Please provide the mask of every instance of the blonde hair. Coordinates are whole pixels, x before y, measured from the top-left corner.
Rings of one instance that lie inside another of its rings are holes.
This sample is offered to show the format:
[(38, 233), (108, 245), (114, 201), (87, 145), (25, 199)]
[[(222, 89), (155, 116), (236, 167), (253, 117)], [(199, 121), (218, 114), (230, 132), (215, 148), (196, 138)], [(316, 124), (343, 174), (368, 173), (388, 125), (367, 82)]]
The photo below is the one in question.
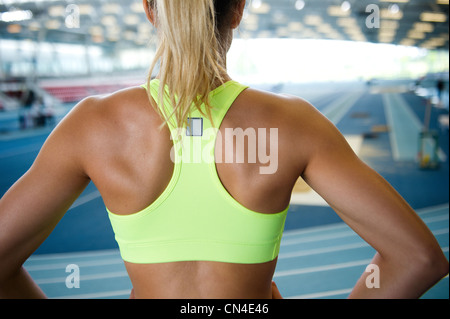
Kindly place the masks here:
[[(159, 46), (150, 69), (148, 85), (150, 85), (152, 74), (159, 60), (160, 64), (159, 78), (160, 84), (158, 96), (160, 107), (154, 103), (151, 97), (152, 105), (159, 113), (164, 121), (167, 122), (174, 117), (178, 128), (183, 127), (194, 108), (200, 111), (202, 115), (211, 119), (211, 108), (208, 94), (218, 85), (223, 83), (226, 72), (226, 66), (221, 54), (223, 49), (220, 43), (214, 0), (148, 0), (149, 4), (156, 15), (155, 21), (159, 40)], [(169, 115), (163, 105), (165, 98), (169, 98), (173, 107), (173, 112)], [(167, 97), (166, 88), (171, 91)], [(202, 110), (202, 105), (206, 106)]]

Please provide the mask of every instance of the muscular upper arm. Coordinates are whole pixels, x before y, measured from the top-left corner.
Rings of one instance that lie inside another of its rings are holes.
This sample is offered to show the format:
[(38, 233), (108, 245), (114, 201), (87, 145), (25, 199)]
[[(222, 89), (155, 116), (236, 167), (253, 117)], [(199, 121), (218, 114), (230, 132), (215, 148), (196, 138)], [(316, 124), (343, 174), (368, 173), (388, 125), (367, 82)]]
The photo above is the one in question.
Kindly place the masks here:
[(48, 138), (32, 166), (10, 189), (0, 200), (0, 279), (19, 267), (47, 237), (75, 200), (82, 192), (89, 182), (89, 178), (85, 175), (80, 160), (82, 156), (80, 149), (82, 142), (79, 138), (78, 133), (80, 129), (80, 121), (87, 104), (91, 101), (85, 101), (66, 117)]
[(390, 184), (376, 172), (359, 159), (342, 135), (333, 124), (312, 107), (306, 107), (307, 121), (306, 128), (301, 132), (308, 142), (306, 166), (304, 170), (303, 177), (308, 184), (323, 197), (348, 225), (352, 228), (384, 257), (401, 258), (405, 262), (410, 258), (409, 254), (416, 253), (440, 252), (439, 246), (431, 233), (414, 211)]

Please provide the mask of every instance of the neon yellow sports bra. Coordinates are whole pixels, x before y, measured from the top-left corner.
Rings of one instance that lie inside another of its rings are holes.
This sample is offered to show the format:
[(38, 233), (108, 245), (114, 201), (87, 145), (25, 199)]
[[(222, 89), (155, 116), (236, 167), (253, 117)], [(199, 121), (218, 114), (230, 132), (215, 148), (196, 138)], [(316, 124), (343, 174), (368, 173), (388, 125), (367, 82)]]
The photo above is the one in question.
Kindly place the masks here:
[[(225, 189), (218, 176), (214, 159), (214, 148), (218, 130), (211, 130), (212, 126), (209, 120), (201, 115), (199, 111), (193, 111), (190, 120), (190, 128), (185, 131), (182, 147), (174, 147), (174, 173), (168, 186), (160, 197), (146, 209), (131, 215), (119, 216), (107, 210), (122, 257), (127, 262), (141, 264), (163, 263), (185, 261), (209, 261), (244, 264), (258, 264), (274, 260), (278, 255), (288, 209), (278, 214), (262, 214), (249, 210), (236, 201)], [(232, 104), (246, 87), (231, 80), (210, 93), (210, 102), (213, 107), (212, 116), (214, 124), (219, 127)], [(159, 80), (153, 80), (150, 85), (153, 98), (158, 101)], [(169, 126), (176, 146), (176, 129), (169, 121)], [(200, 146), (204, 156), (196, 156)], [(211, 156), (213, 160), (207, 160), (205, 154)], [(195, 154), (185, 154), (197, 150)], [(164, 105), (171, 105), (168, 100)]]

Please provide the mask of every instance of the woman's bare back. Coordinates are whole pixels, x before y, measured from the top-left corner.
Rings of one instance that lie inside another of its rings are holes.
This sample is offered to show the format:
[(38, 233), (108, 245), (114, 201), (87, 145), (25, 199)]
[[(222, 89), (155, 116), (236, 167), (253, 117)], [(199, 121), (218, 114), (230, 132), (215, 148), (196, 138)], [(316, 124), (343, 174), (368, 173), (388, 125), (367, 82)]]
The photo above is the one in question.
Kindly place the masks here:
[[(158, 114), (152, 109), (145, 91), (140, 88), (132, 88), (107, 97), (92, 99), (88, 108), (92, 114), (84, 125), (92, 125), (85, 131), (96, 130), (87, 135), (96, 137), (87, 139), (92, 145), (83, 148), (92, 150), (85, 154), (83, 162), (90, 177), (99, 190), (108, 209), (116, 214), (125, 215), (136, 213), (147, 207), (156, 200), (168, 185), (172, 176), (174, 165), (170, 159), (170, 150), (173, 145), (167, 128), (159, 129), (161, 122)], [(224, 153), (227, 144), (225, 130), (231, 128), (254, 129), (257, 135), (258, 128), (277, 129), (276, 152), (272, 158), (277, 169), (274, 174), (260, 175), (260, 168), (269, 163), (223, 163), (217, 164), (217, 171), (226, 190), (240, 203), (251, 210), (265, 214), (278, 213), (288, 207), (292, 189), (301, 172), (301, 162), (289, 162), (288, 150), (281, 141), (288, 139), (287, 132), (277, 126), (283, 117), (282, 108), (273, 103), (284, 98), (250, 89), (243, 92), (233, 105), (220, 128)], [(264, 264), (246, 265), (199, 261), (158, 264), (139, 264), (125, 263), (133, 284), (136, 297), (179, 298), (270, 298), (272, 294), (271, 283), (276, 264), (276, 260)], [(244, 145), (244, 158), (248, 158), (248, 145)], [(234, 145), (234, 151), (239, 153), (240, 145)], [(267, 143), (274, 142), (267, 138)]]

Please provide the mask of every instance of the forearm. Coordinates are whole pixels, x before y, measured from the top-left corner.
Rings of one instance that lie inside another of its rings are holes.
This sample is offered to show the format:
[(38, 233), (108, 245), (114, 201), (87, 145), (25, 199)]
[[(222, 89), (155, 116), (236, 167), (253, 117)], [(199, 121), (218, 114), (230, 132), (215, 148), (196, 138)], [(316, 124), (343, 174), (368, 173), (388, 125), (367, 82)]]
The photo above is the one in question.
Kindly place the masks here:
[[(434, 261), (426, 262), (412, 261), (401, 266), (398, 261), (388, 260), (381, 257), (378, 253), (373, 260), (372, 264), (377, 266), (379, 270), (378, 274), (372, 271), (363, 273), (349, 297), (351, 299), (418, 299), (428, 290), (443, 278), (448, 272), (448, 262), (438, 258), (436, 264)], [(374, 287), (373, 282), (379, 274), (379, 287)]]
[(0, 282), (0, 299), (42, 299), (47, 298), (43, 292), (32, 279), (26, 270), (23, 267), (13, 275), (6, 279)]

